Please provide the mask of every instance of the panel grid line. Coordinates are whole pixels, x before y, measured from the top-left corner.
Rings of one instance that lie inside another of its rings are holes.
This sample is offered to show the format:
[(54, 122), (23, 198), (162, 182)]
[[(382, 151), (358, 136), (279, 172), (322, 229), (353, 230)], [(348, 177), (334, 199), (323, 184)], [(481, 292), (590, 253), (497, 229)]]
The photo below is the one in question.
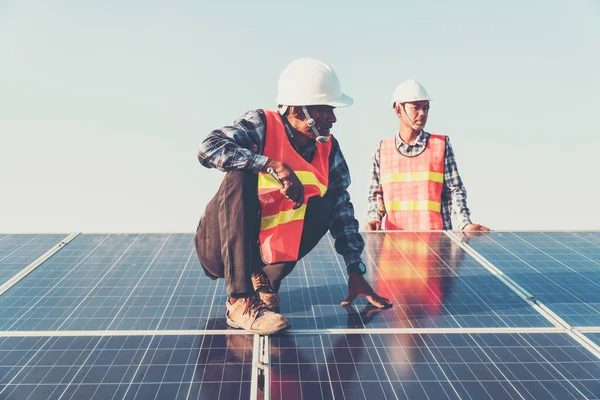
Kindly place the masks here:
[(115, 261), (110, 268), (108, 268), (104, 275), (98, 279), (96, 283), (73, 309), (69, 315), (65, 319), (58, 327), (57, 330), (60, 330), (69, 320), (69, 319), (78, 309), (89, 297), (92, 292), (101, 284), (103, 280), (119, 263), (123, 258), (130, 248), (131, 249), (140, 236), (138, 235), (135, 240), (131, 242), (131, 243), (122, 253)]
[[(144, 278), (156, 260), (169, 239), (172, 235), (168, 235), (164, 240), (162, 244), (146, 268), (144, 272), (137, 282), (135, 286), (131, 289), (128, 295), (124, 301), (122, 301), (122, 304), (118, 311), (115, 314), (115, 315), (108, 325), (109, 328), (114, 324), (123, 309)], [(127, 251), (134, 244), (133, 242), (130, 246), (123, 254), (125, 254)], [(115, 264), (119, 262), (117, 261)]]

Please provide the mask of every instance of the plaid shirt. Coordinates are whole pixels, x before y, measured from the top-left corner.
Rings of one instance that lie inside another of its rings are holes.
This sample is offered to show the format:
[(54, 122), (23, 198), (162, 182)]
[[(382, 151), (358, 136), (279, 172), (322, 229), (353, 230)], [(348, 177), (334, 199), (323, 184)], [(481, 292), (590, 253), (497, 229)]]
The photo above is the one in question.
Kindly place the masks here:
[[(445, 156), (444, 184), (441, 201), (441, 211), (444, 230), (451, 230), (454, 226), (462, 230), (464, 226), (471, 223), (470, 216), (470, 212), (467, 206), (467, 201), (466, 190), (460, 177), (455, 160), (454, 154), (448, 137), (446, 137)], [(373, 152), (372, 163), (372, 175), (369, 188), (367, 221), (381, 221), (385, 213), (385, 208), (383, 204), (383, 192), (380, 183), (380, 146)], [(396, 146), (400, 153), (406, 156), (416, 156), (422, 153), (426, 148), (430, 134), (422, 130), (413, 144), (408, 144), (403, 141), (398, 134), (395, 135), (396, 141)]]
[[(268, 157), (262, 155), (264, 150), (266, 131), (266, 120), (263, 110), (253, 110), (246, 113), (231, 125), (211, 132), (206, 139), (202, 142), (198, 151), (198, 158), (201, 164), (208, 168), (215, 168), (222, 171), (245, 170), (259, 173), (268, 161)], [(361, 261), (361, 254), (364, 248), (364, 242), (358, 231), (360, 226), (354, 216), (354, 209), (347, 190), (351, 182), (349, 169), (336, 139), (333, 137), (329, 161), (329, 177), (328, 194), (334, 197), (333, 221), (329, 231), (335, 240), (335, 248), (344, 258), (346, 265), (356, 262)], [(314, 156), (317, 144), (313, 141), (303, 152), (299, 152), (300, 156), (310, 163)], [(283, 118), (287, 136), (293, 139), (293, 134), (286, 119)]]

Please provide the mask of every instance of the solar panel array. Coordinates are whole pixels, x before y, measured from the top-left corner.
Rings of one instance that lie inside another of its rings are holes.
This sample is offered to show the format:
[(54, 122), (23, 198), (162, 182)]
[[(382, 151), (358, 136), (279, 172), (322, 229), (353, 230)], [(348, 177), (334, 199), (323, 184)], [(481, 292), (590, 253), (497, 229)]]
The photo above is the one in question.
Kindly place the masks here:
[[(359, 298), (350, 308), (338, 305), (347, 295), (347, 277), (343, 260), (335, 251), (332, 239), (326, 236), (284, 281), (280, 291), (283, 313), (292, 323), (291, 331), (265, 338), (229, 328), (225, 322), (225, 289), (222, 281), (208, 279), (197, 261), (191, 234), (80, 234), (52, 255), (46, 252), (65, 239), (66, 235), (0, 235), (0, 283), (11, 286), (0, 296), (0, 399), (193, 399), (304, 398), (313, 399), (600, 399), (600, 232), (494, 232), (472, 237), (446, 232), (372, 232), (365, 235), (366, 248), (363, 257), (369, 268), (366, 277), (377, 292), (393, 301), (394, 307), (380, 311)], [(40, 258), (48, 257), (21, 280), (10, 279)]]

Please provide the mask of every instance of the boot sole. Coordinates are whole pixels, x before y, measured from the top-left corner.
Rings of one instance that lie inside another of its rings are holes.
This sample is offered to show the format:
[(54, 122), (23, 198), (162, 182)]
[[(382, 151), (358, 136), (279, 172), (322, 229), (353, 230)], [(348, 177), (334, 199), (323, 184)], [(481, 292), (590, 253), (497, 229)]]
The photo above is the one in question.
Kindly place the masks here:
[(285, 330), (292, 326), (291, 325), (290, 323), (289, 323), (281, 327), (271, 329), (267, 330), (254, 330), (246, 329), (238, 325), (227, 317), (226, 316), (226, 321), (227, 325), (233, 328), (239, 329), (243, 329), (250, 333), (256, 334), (269, 335), (277, 333)]

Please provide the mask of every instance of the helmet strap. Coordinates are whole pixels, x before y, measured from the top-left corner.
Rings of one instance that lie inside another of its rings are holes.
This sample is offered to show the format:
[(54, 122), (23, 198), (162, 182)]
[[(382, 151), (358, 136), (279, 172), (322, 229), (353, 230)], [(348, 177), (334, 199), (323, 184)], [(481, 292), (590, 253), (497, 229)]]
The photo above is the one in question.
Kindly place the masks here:
[(307, 106), (302, 106), (302, 108), (304, 115), (305, 115), (307, 124), (312, 130), (315, 135), (315, 138), (318, 143), (324, 143), (328, 141), (330, 137), (327, 135), (328, 136), (321, 135), (316, 126), (315, 127), (315, 122), (310, 115), (306, 107)]
[(416, 131), (420, 132), (422, 129), (416, 126), (408, 115), (405, 108), (405, 104), (403, 103), (401, 103), (401, 105), (407, 120), (414, 131)]

